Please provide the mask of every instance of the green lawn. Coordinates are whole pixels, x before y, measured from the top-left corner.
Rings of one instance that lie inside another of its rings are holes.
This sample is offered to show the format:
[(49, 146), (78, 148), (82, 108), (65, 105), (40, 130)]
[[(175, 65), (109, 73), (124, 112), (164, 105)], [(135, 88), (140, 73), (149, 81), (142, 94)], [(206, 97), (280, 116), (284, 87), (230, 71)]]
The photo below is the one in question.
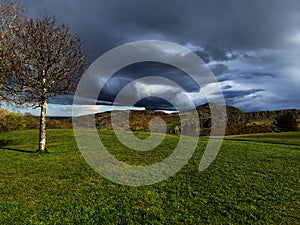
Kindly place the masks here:
[(226, 136), (225, 139), (228, 140), (232, 140), (249, 141), (265, 143), (281, 144), (288, 145), (293, 145), (300, 146), (300, 132), (285, 132), (281, 133), (276, 133), (256, 134), (248, 134), (232, 136)]
[[(300, 133), (293, 133), (254, 135), (228, 137), (213, 164), (203, 172), (198, 172), (198, 167), (207, 139), (201, 137), (195, 153), (188, 165), (170, 179), (155, 185), (140, 187), (132, 187), (115, 184), (93, 171), (85, 161), (78, 150), (71, 130), (48, 130), (48, 148), (51, 154), (41, 154), (33, 153), (37, 148), (37, 130), (4, 133), (0, 133), (0, 224), (300, 224), (300, 178), (299, 174), (300, 146), (299, 139)], [(168, 156), (178, 140), (178, 136), (168, 136), (158, 148), (150, 152), (136, 152), (123, 148), (111, 131), (103, 131), (99, 134), (109, 149), (118, 159), (134, 164), (147, 164), (156, 162)], [(141, 138), (146, 137), (146, 133), (137, 133)], [(272, 144), (255, 142), (272, 142)], [(250, 142), (239, 141), (238, 139), (250, 141)]]

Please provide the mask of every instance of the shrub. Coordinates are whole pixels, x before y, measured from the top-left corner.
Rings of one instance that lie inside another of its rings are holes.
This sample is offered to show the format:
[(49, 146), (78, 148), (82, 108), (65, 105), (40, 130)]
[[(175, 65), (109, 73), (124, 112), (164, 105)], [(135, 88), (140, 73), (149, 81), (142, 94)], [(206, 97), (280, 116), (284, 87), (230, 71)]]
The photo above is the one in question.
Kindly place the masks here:
[[(24, 115), (20, 113), (14, 113), (9, 111), (5, 109), (0, 108), (0, 132), (12, 131), (15, 130), (34, 129), (38, 129), (39, 127), (39, 118), (29, 113), (25, 113), (25, 115)], [(72, 125), (70, 120), (63, 120), (47, 119), (47, 127), (51, 129), (64, 128), (72, 128)]]
[(0, 131), (5, 131), (18, 130), (25, 129), (26, 125), (25, 124), (25, 119), (23, 115), (19, 113), (13, 113), (9, 111), (4, 109), (0, 109)]
[(283, 114), (282, 114), (276, 117), (273, 123), (277, 127), (282, 131), (296, 131), (297, 129), (297, 122), (296, 118), (292, 113), (288, 112)]

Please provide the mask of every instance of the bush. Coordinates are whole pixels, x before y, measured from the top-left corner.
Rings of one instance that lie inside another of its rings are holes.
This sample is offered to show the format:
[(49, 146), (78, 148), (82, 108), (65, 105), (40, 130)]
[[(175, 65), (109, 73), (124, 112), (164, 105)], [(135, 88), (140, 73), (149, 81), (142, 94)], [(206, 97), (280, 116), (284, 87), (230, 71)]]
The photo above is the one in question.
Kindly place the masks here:
[[(34, 129), (38, 129), (39, 127), (39, 118), (29, 113), (25, 113), (25, 115), (24, 115), (20, 113), (14, 113), (9, 111), (5, 109), (0, 108), (0, 132), (12, 131), (15, 130)], [(70, 120), (63, 120), (47, 119), (47, 128), (51, 129), (64, 128), (72, 128), (72, 125)]]
[(18, 130), (25, 129), (26, 125), (25, 121), (25, 117), (22, 114), (18, 113), (13, 113), (9, 111), (4, 109), (0, 109), (0, 131), (5, 131)]
[(297, 129), (297, 122), (296, 118), (292, 113), (288, 112), (286, 113), (285, 113), (276, 117), (273, 123), (277, 127), (282, 131), (296, 131)]

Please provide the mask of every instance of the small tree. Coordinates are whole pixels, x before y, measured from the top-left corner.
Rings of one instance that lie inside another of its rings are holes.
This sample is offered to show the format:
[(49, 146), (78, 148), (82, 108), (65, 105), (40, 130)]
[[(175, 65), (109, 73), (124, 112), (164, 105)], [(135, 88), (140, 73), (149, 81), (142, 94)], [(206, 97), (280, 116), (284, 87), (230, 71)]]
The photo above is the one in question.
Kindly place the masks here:
[(39, 151), (42, 152), (46, 150), (46, 105), (49, 98), (59, 95), (69, 94), (74, 92), (77, 84), (86, 67), (85, 63), (86, 51), (82, 49), (82, 44), (78, 35), (71, 35), (68, 28), (63, 24), (57, 26), (55, 17), (44, 16), (44, 18), (35, 20), (31, 19), (25, 19), (16, 33), (16, 40), (14, 48), (14, 53), (15, 61), (13, 71), (13, 76), (15, 79), (13, 86), (18, 87), (22, 90), (14, 100), (17, 104), (26, 104), (41, 108), (40, 119), (39, 147)]
[(14, 93), (16, 93), (16, 89), (12, 86), (10, 82), (13, 78), (10, 73), (14, 60), (10, 57), (12, 56), (11, 51), (13, 44), (15, 36), (15, 32), (18, 25), (24, 18), (24, 8), (19, 3), (9, 0), (1, 0), (0, 3), (0, 101), (5, 100), (9, 100), (9, 96)]
[(274, 121), (274, 125), (280, 129), (280, 130), (285, 131), (296, 131), (297, 129), (297, 122), (296, 118), (292, 113), (288, 112), (285, 113), (276, 117)]

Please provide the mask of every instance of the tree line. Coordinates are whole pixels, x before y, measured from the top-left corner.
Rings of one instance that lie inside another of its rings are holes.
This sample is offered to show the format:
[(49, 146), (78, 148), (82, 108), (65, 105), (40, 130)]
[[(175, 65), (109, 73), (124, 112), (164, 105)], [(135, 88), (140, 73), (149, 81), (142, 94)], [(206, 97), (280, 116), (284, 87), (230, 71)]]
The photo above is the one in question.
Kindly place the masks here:
[[(24, 115), (21, 113), (14, 113), (2, 108), (0, 108), (0, 132), (5, 132), (9, 131), (34, 129), (38, 129), (40, 125), (39, 122), (39, 118), (29, 113), (25, 113)], [(72, 128), (72, 124), (70, 120), (59, 120), (48, 118), (46, 120), (47, 128), (52, 129), (68, 128)]]
[(26, 17), (25, 13), (26, 9), (21, 3), (11, 0), (1, 0), (0, 5), (0, 68), (0, 101), (4, 101), (16, 105), (40, 107), (39, 136), (39, 151), (42, 152), (46, 151), (46, 106), (49, 98), (60, 95), (70, 94), (74, 93), (77, 84), (87, 66), (86, 61), (87, 52), (83, 46), (79, 36), (71, 33), (68, 27), (61, 22), (59, 25), (55, 17), (46, 15), (42, 18), (34, 19)]

